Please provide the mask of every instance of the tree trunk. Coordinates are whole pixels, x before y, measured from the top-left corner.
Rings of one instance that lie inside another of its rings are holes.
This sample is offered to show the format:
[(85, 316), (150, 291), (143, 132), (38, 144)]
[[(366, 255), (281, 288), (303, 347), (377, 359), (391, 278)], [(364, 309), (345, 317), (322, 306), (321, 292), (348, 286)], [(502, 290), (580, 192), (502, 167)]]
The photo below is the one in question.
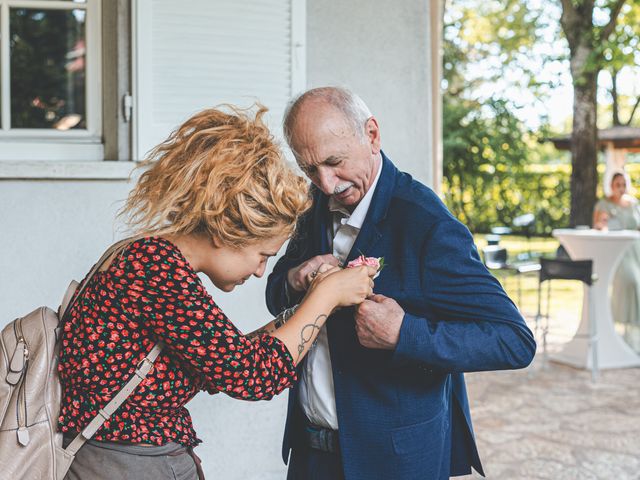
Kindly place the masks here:
[(573, 124), (571, 153), (572, 157), (570, 226), (590, 224), (596, 199), (597, 177), (597, 126), (596, 122), (597, 106), (596, 92), (598, 74), (603, 65), (604, 59), (598, 47), (613, 33), (620, 13), (626, 0), (616, 0), (608, 2), (609, 22), (601, 27), (594, 26), (593, 21), (596, 0), (560, 0), (562, 7), (561, 24), (570, 48), (570, 64), (574, 90)]
[(640, 95), (636, 100), (629, 117), (628, 120), (625, 125), (628, 126), (630, 126), (632, 122), (634, 117), (637, 110), (640, 105)]
[(619, 104), (617, 87), (617, 83), (618, 71), (614, 68), (611, 73), (612, 87), (611, 86), (612, 106), (612, 111), (613, 119), (612, 117), (613, 126), (620, 126), (621, 124), (619, 112)]
[(572, 165), (571, 182), (571, 200), (570, 223), (572, 227), (579, 225), (590, 225), (596, 198), (596, 193), (598, 177), (597, 172), (597, 99), (596, 95), (598, 71), (585, 72), (584, 65), (575, 65), (581, 58), (586, 60), (588, 54), (583, 51), (583, 55), (576, 55), (572, 61), (572, 67), (574, 82), (573, 128), (571, 146)]

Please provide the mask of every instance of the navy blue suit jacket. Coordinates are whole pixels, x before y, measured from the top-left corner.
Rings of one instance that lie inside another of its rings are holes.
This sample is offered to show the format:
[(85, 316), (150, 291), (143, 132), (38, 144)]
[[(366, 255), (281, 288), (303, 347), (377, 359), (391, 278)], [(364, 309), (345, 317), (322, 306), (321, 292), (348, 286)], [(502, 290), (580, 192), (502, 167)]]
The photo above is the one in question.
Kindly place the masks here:
[[(345, 479), (446, 479), (450, 476), (470, 473), (472, 466), (482, 474), (482, 468), (475, 444), (464, 380), (462, 372), (522, 368), (530, 364), (535, 352), (535, 341), (518, 310), (480, 260), (470, 232), (451, 215), (433, 191), (399, 170), (383, 155), (382, 171), (366, 219), (348, 258), (352, 259), (361, 254), (385, 258), (385, 266), (375, 283), (374, 292), (396, 299), (405, 312), (396, 351), (369, 349), (358, 344), (352, 308), (342, 309), (328, 319), (327, 325)], [(326, 196), (316, 189), (312, 210), (301, 220), (298, 231), (269, 277), (266, 295), (269, 310), (274, 315), (299, 300), (286, 298), (284, 286), (287, 270), (314, 256), (330, 252), (326, 231), (329, 216)], [(292, 446), (291, 436), (297, 417), (297, 392), (294, 386), (289, 398), (289, 409), (283, 445), (283, 456), (286, 463)]]

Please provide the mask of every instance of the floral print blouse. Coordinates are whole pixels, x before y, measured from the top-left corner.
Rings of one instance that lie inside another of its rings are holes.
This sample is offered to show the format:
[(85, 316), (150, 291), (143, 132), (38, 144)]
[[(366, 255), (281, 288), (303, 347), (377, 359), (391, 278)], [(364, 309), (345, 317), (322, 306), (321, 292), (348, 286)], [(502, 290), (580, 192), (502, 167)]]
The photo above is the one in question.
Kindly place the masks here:
[(295, 368), (292, 357), (282, 342), (266, 334), (250, 339), (239, 332), (208, 294), (199, 278), (175, 245), (161, 237), (148, 237), (131, 243), (105, 271), (96, 273), (67, 315), (61, 339), (58, 369), (62, 385), (62, 401), (59, 422), (60, 431), (73, 435), (82, 430), (101, 408), (105, 406), (130, 378), (138, 364), (157, 341), (162, 340), (165, 345), (151, 372), (119, 409), (96, 433), (95, 440), (161, 445), (173, 441), (189, 447), (199, 443), (186, 404), (201, 389), (213, 394), (223, 392), (233, 397), (246, 400), (266, 400), (281, 392), (295, 381)]

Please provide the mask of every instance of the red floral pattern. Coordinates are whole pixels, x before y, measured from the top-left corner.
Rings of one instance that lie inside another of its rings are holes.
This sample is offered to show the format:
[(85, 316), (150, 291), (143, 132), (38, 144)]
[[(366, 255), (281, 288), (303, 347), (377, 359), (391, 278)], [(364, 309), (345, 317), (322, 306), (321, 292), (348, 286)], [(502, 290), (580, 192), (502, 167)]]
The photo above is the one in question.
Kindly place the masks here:
[(177, 247), (167, 240), (157, 237), (150, 237), (132, 243), (104, 272), (96, 273), (69, 313), (62, 335), (58, 369), (63, 388), (63, 393), (59, 424), (61, 431), (73, 434), (82, 430), (97, 413), (121, 388), (130, 378), (139, 362), (160, 338), (166, 346), (157, 359), (153, 370), (115, 414), (99, 429), (94, 438), (100, 440), (163, 445), (171, 440), (191, 447), (198, 443), (189, 412), (184, 406), (200, 389), (213, 393), (221, 392), (245, 400), (266, 400), (281, 392), (295, 381), (295, 368), (292, 357), (283, 343), (266, 334), (252, 340), (242, 335), (218, 307)]

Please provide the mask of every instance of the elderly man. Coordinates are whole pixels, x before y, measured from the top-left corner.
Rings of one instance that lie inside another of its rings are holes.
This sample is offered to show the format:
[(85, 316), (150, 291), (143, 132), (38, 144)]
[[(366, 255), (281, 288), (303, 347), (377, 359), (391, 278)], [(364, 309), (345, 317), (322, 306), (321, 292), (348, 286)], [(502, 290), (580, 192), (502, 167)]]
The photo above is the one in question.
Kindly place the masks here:
[(385, 266), (375, 284), (375, 294), (358, 307), (339, 310), (329, 318), (309, 356), (299, 366), (299, 383), (290, 394), (283, 449), (285, 463), (291, 449), (288, 478), (297, 480), (376, 479), (444, 479), (482, 469), (475, 444), (462, 372), (522, 368), (532, 361), (536, 344), (520, 313), (479, 259), (469, 231), (456, 220), (431, 190), (397, 169), (382, 150), (378, 122), (361, 99), (345, 89), (329, 87), (310, 90), (291, 103), (285, 115), (285, 135), (298, 163), (315, 187), (313, 209), (300, 222), (298, 233), (270, 275), (266, 294), (268, 307), (274, 315), (299, 301), (322, 264), (342, 265), (361, 254), (385, 258)]

